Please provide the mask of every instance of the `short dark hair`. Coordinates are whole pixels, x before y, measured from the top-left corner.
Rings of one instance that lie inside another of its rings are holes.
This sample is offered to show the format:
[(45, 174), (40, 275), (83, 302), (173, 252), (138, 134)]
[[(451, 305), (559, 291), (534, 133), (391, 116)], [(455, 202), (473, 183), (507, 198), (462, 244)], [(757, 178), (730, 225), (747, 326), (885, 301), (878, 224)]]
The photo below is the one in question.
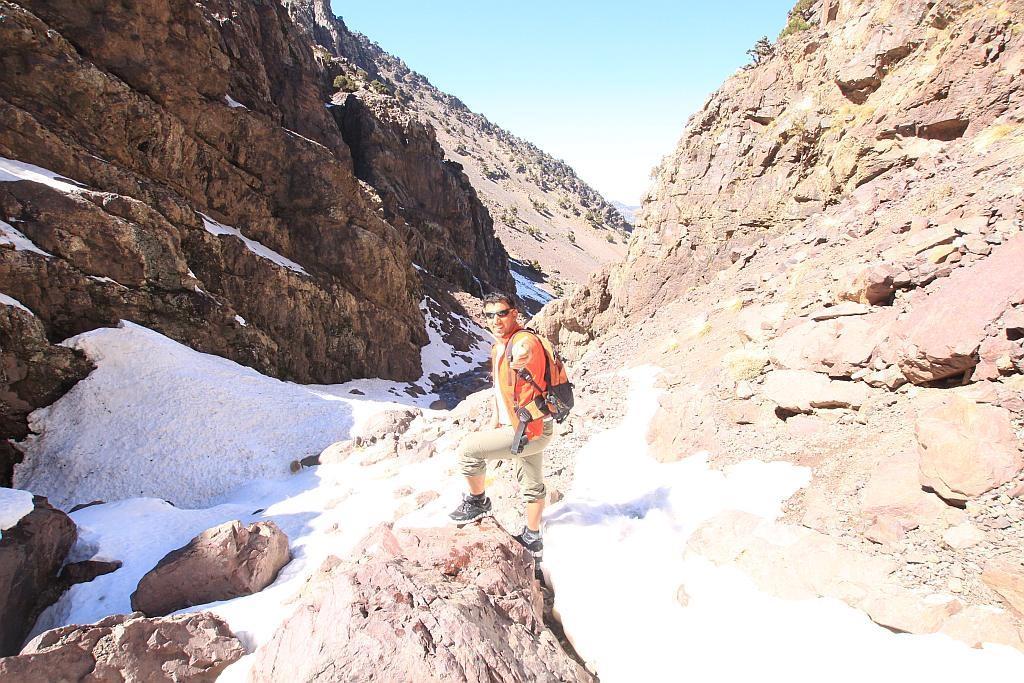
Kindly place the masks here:
[(514, 309), (518, 310), (516, 299), (514, 295), (499, 291), (488, 293), (483, 300), (483, 305), (503, 303)]

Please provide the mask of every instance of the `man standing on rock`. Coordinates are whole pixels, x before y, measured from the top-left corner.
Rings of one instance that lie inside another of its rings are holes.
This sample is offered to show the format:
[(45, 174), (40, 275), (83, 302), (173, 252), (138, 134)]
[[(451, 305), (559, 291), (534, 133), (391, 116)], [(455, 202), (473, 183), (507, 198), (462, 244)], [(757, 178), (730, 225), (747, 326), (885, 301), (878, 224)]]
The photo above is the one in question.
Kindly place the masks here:
[(484, 299), (484, 317), (495, 339), (491, 352), (491, 367), (494, 380), (494, 407), (491, 428), (469, 435), (459, 448), (458, 457), (461, 472), (467, 479), (469, 494), (449, 516), (457, 524), (464, 525), (490, 514), (491, 502), (485, 493), (486, 460), (514, 459), (521, 495), (526, 503), (526, 526), (516, 538), (536, 557), (540, 557), (543, 548), (540, 527), (546, 492), (542, 470), (544, 450), (552, 439), (553, 422), (539, 406), (545, 386), (546, 353), (537, 336), (520, 326), (514, 296), (495, 292)]

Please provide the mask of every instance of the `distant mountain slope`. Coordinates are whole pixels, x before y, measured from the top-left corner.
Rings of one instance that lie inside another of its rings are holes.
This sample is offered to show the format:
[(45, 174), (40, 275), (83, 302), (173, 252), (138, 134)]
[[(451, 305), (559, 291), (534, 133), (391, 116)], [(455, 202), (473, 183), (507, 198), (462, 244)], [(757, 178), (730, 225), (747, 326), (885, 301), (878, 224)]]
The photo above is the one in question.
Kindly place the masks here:
[(640, 208), (640, 205), (628, 205), (619, 201), (613, 200), (611, 203), (625, 219), (630, 225), (635, 224), (636, 215)]
[(467, 108), (458, 98), (437, 89), (429, 80), (361, 34), (348, 29), (341, 18), (332, 16), (327, 0), (285, 0), (295, 22), (305, 27), (319, 44), (339, 59), (337, 89), (364, 97), (371, 92), (395, 97), (402, 106), (433, 126), (438, 141), (448, 157), (461, 165), (495, 221), (495, 231), (512, 256), (535, 262), (556, 281), (581, 282), (602, 264), (618, 261), (624, 254), (630, 225), (613, 205), (578, 177), (570, 165), (547, 154), (533, 144), (514, 135)]

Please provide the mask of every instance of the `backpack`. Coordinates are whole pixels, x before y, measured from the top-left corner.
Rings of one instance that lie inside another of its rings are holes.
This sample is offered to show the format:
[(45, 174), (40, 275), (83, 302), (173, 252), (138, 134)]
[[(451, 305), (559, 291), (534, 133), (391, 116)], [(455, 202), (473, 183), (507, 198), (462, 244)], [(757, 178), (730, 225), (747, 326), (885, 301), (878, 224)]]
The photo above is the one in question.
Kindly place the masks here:
[[(538, 406), (560, 424), (568, 417), (574, 404), (573, 385), (569, 380), (563, 361), (555, 348), (548, 339), (531, 328), (526, 327), (518, 331), (525, 331), (531, 333), (540, 341), (546, 355), (545, 374), (546, 391), (542, 389), (526, 371), (518, 371), (517, 375), (522, 379), (530, 383), (542, 395), (544, 405), (540, 405), (540, 398), (538, 398)], [(511, 339), (506, 350), (506, 361), (511, 365), (512, 357), (512, 346)]]

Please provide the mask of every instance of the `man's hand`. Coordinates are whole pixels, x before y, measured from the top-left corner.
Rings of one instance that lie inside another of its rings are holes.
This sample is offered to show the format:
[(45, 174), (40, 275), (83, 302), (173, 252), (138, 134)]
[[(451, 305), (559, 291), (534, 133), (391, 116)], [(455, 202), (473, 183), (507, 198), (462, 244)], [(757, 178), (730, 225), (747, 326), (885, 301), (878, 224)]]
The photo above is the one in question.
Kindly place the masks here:
[(519, 342), (513, 348), (510, 366), (513, 370), (517, 371), (525, 369), (531, 360), (531, 355), (530, 348), (523, 342)]

